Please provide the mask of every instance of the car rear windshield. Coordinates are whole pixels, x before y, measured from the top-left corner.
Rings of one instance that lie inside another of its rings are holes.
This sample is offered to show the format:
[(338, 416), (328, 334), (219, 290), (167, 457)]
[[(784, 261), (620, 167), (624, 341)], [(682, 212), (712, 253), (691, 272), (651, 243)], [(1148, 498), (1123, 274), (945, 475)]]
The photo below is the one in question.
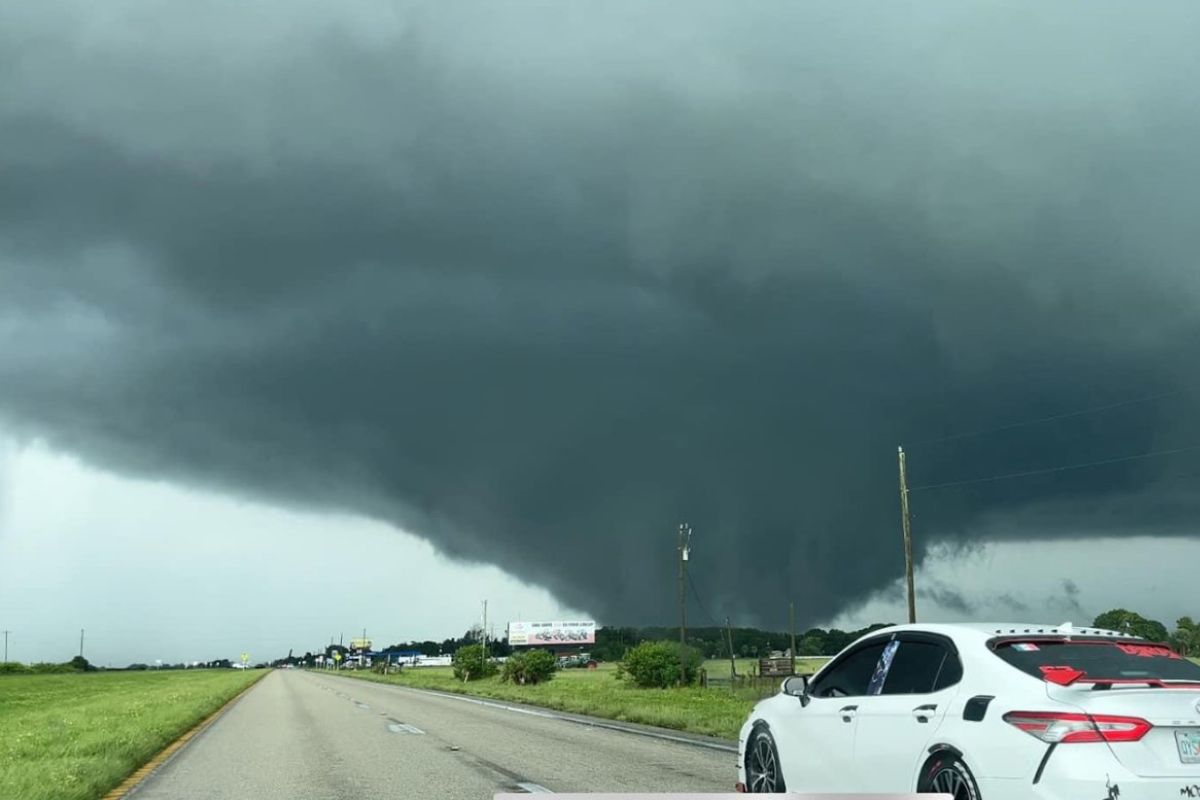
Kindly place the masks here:
[(1200, 682), (1200, 666), (1181, 656), (1166, 646), (1139, 642), (1064, 640), (999, 641), (994, 648), (995, 654), (1011, 665), (1032, 676), (1052, 680), (1065, 672), (1072, 676), (1067, 682), (1074, 680), (1085, 682), (1107, 679), (1129, 681), (1185, 681)]

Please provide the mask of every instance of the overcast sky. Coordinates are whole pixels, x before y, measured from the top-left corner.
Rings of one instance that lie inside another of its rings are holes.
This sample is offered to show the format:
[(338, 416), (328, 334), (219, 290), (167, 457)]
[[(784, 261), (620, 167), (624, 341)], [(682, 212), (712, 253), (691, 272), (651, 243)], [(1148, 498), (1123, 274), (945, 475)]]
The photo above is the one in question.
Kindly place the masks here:
[[(1183, 589), (1163, 591), (1172, 570), (1196, 556), (1200, 438), (1194, 359), (1200, 339), (1200, 270), (1196, 270), (1200, 111), (1185, 89), (1200, 72), (1195, 4), (1052, 6), (1035, 2), (801, 3), (612, 3), (214, 2), (168, 10), (148, 0), (0, 4), (0, 432), (5, 444), (0, 626), (20, 631), (29, 657), (53, 657), (79, 627), (113, 631), (108, 658), (187, 658), (203, 636), (217, 649), (308, 647), (346, 626), (442, 637), (465, 630), (486, 593), (504, 613), (583, 613), (617, 625), (673, 621), (674, 527), (695, 526), (694, 581), (714, 617), (778, 627), (795, 599), (804, 625), (894, 613), (899, 560), (895, 446), (908, 449), (924, 601), (931, 615), (1086, 616), (1121, 601), (1167, 618), (1195, 611)], [(445, 596), (389, 618), (353, 588), (354, 564), (370, 564), (371, 583), (414, 572)], [(204, 596), (151, 607), (128, 591), (141, 564), (161, 587), (204, 586)], [(329, 570), (333, 597), (294, 597)], [(1009, 578), (1007, 565), (1030, 569), (1030, 587)]]

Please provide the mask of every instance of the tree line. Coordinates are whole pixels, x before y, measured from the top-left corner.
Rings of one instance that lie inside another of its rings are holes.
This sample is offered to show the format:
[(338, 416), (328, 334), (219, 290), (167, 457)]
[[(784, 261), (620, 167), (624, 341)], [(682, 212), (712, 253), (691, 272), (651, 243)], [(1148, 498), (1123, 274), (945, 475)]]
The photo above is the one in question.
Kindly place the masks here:
[(1093, 623), (1094, 627), (1127, 633), (1159, 643), (1166, 643), (1183, 655), (1188, 656), (1200, 656), (1200, 626), (1189, 616), (1184, 616), (1176, 620), (1174, 632), (1170, 632), (1162, 622), (1144, 617), (1138, 613), (1117, 607), (1096, 617)]
[[(601, 661), (620, 661), (628, 650), (643, 642), (678, 639), (678, 628), (661, 626), (633, 627), (604, 626), (596, 629), (596, 644), (579, 646)], [(812, 628), (796, 634), (797, 655), (833, 655), (865, 633), (884, 627), (886, 623), (878, 623), (861, 629), (848, 631), (833, 629)], [(735, 655), (739, 657), (767, 657), (771, 652), (784, 651), (791, 647), (791, 634), (738, 626), (730, 631)], [(379, 652), (417, 651), (426, 656), (453, 655), (459, 648), (481, 643), (481, 633), (477, 625), (458, 638), (399, 642), (389, 645)], [(729, 657), (729, 647), (726, 629), (717, 627), (695, 627), (687, 629), (687, 642), (706, 658)], [(493, 656), (504, 657), (511, 654), (512, 649), (502, 637), (488, 641), (488, 651)], [(335, 651), (348, 649), (337, 645), (325, 647), (325, 654), (330, 657)]]
[[(772, 652), (785, 652), (791, 647), (791, 633), (736, 626), (728, 631), (720, 627), (687, 628), (687, 643), (706, 659), (729, 658), (731, 638), (733, 653), (738, 658), (768, 657)], [(1200, 656), (1200, 627), (1188, 615), (1177, 620), (1174, 632), (1170, 632), (1164, 624), (1119, 607), (1103, 613), (1093, 620), (1092, 627), (1116, 630), (1157, 642), (1165, 642), (1184, 655)], [(605, 626), (596, 629), (596, 644), (579, 646), (600, 661), (620, 662), (629, 650), (645, 642), (678, 641), (679, 628), (659, 626), (636, 627)], [(877, 623), (855, 630), (812, 628), (796, 633), (796, 655), (801, 656), (833, 656), (860, 637), (894, 623)], [(482, 643), (482, 632), (478, 624), (458, 637), (440, 640), (416, 640), (393, 643), (377, 651), (382, 653), (418, 652), (425, 656), (452, 656), (462, 648)], [(302, 656), (292, 656), (272, 662), (273, 667), (285, 665), (310, 666), (315, 665), (315, 653), (309, 651)], [(488, 640), (488, 652), (493, 657), (507, 657), (514, 651), (502, 637)], [(334, 644), (317, 651), (331, 659), (336, 651), (344, 657), (349, 655), (349, 648)]]

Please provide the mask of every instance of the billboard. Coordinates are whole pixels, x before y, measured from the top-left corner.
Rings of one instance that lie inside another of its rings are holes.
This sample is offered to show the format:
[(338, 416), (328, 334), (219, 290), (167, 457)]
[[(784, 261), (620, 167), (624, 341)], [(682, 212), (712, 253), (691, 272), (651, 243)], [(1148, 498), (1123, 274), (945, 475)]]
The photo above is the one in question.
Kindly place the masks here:
[(513, 646), (564, 645), (573, 645), (594, 644), (596, 623), (592, 621), (556, 621), (552, 622), (509, 622), (508, 627), (508, 643)]

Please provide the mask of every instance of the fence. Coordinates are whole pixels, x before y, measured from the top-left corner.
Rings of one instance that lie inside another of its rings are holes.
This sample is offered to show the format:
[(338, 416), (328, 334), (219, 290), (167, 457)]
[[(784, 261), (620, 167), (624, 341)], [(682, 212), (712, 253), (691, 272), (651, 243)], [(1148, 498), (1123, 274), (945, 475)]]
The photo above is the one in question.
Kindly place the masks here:
[[(700, 682), (703, 688), (725, 691), (752, 698), (761, 699), (777, 693), (784, 679), (792, 674), (790, 657), (782, 659), (760, 659), (757, 665), (752, 666), (750, 674), (740, 674), (732, 676), (709, 676), (707, 670), (701, 669)], [(800, 675), (811, 675), (832, 657), (826, 656), (797, 656), (795, 674)]]

